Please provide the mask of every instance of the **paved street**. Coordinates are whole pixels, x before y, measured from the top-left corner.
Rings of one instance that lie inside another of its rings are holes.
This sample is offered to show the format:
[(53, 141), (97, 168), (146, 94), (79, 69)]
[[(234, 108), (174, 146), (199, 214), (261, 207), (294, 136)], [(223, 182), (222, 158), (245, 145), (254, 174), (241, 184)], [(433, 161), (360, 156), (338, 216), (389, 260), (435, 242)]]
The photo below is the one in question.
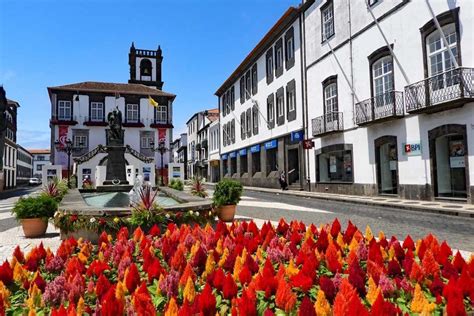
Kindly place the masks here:
[(300, 220), (307, 224), (313, 223), (318, 226), (322, 223), (330, 223), (337, 217), (343, 226), (350, 220), (364, 232), (366, 224), (370, 225), (373, 233), (378, 234), (379, 230), (383, 230), (388, 239), (393, 235), (403, 240), (408, 233), (414, 238), (421, 238), (432, 232), (441, 241), (446, 240), (451, 247), (467, 251), (474, 252), (474, 219), (470, 218), (458, 217), (435, 214), (427, 214), (399, 209), (385, 208), (305, 198), (250, 191), (245, 191), (243, 198), (238, 207), (237, 214), (243, 216), (276, 221), (283, 217), (289, 221), (294, 220)]

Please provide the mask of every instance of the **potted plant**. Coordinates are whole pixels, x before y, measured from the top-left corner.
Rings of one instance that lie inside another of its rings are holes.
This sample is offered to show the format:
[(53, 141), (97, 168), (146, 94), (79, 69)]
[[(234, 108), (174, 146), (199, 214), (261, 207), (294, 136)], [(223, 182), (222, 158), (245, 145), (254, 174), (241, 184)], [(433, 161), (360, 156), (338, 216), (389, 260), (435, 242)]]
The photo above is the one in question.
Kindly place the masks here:
[(12, 213), (17, 220), (21, 222), (25, 237), (30, 238), (39, 237), (44, 235), (47, 229), (48, 223), (48, 219), (53, 216), (57, 208), (58, 203), (55, 199), (45, 195), (39, 195), (41, 196), (21, 198), (15, 203)]
[(154, 224), (162, 225), (166, 220), (163, 210), (155, 201), (158, 194), (158, 190), (154, 190), (150, 185), (144, 185), (137, 190), (138, 200), (133, 202), (132, 205), (131, 216), (129, 222), (133, 231), (135, 228), (139, 227), (145, 232), (149, 231)]
[(236, 206), (239, 202), (242, 194), (243, 188), (242, 184), (233, 180), (226, 179), (219, 181), (215, 188), (213, 198), (213, 202), (218, 211), (217, 212), (219, 219), (226, 222), (233, 221), (235, 214), (236, 210)]
[(203, 178), (199, 177), (194, 177), (193, 180), (193, 182), (191, 190), (191, 194), (202, 198), (206, 198), (208, 195), (205, 188)]

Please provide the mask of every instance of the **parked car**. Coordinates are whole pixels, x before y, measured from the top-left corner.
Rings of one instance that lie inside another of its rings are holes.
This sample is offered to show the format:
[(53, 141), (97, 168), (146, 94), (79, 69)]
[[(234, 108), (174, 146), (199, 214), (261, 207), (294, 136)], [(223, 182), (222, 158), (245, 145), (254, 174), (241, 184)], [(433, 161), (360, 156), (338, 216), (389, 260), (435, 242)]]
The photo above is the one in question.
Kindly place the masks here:
[(37, 178), (30, 178), (29, 181), (29, 185), (31, 186), (36, 185), (40, 185), (42, 183), (41, 179)]

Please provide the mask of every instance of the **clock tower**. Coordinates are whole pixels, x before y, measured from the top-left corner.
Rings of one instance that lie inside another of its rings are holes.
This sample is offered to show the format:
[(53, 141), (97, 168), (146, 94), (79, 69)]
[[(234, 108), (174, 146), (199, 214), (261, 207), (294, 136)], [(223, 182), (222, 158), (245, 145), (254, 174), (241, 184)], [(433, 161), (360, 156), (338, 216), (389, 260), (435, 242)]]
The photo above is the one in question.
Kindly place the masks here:
[(130, 76), (129, 83), (136, 83), (154, 87), (161, 90), (163, 86), (162, 75), (162, 59), (163, 61), (162, 51), (159, 45), (157, 50), (136, 49), (133, 42), (132, 43), (129, 54)]

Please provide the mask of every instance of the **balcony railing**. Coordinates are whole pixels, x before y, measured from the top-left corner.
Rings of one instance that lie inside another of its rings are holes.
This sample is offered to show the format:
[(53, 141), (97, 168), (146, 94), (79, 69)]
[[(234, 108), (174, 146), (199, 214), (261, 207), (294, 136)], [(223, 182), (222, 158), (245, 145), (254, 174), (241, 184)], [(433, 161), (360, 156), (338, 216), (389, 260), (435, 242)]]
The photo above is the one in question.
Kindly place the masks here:
[(312, 119), (312, 128), (313, 136), (320, 136), (331, 133), (343, 131), (343, 112), (331, 112), (319, 117)]
[(356, 103), (356, 124), (361, 125), (365, 125), (395, 118), (404, 117), (403, 96), (403, 92), (395, 91), (390, 91), (363, 101)]
[(457, 68), (431, 77), (405, 87), (405, 102), (407, 112), (436, 112), (451, 108), (462, 106), (466, 101), (474, 99), (474, 68)]
[(52, 115), (50, 122), (52, 124), (72, 125), (76, 125), (77, 124), (77, 120), (76, 116), (64, 116)]

